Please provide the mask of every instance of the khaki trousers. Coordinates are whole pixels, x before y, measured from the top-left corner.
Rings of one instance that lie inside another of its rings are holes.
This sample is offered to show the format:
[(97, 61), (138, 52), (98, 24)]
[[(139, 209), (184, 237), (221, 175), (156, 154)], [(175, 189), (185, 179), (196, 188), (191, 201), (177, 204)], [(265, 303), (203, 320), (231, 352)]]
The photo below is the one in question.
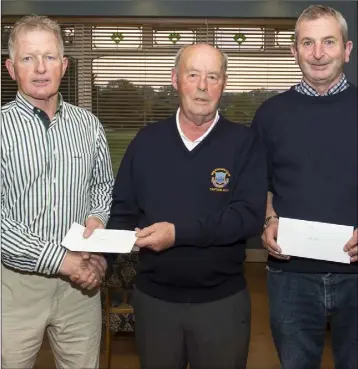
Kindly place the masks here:
[(86, 293), (75, 287), (67, 280), (56, 277), (47, 277), (34, 274), (24, 274), (2, 267), (2, 369), (28, 369), (34, 366), (37, 354), (42, 344), (45, 331), (46, 329), (55, 360), (57, 368), (76, 369), (83, 368), (94, 369), (99, 367), (99, 358), (102, 320), (101, 316), (101, 309), (100, 294), (98, 290), (90, 293)]

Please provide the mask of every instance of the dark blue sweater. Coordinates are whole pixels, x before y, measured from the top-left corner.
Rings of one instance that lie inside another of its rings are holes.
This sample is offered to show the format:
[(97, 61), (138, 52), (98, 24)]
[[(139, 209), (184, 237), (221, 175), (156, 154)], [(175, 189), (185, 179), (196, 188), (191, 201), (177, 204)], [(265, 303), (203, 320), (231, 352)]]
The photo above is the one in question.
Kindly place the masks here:
[[(267, 151), (270, 190), (274, 193), (273, 206), (278, 216), (353, 226), (357, 226), (358, 205), (357, 200), (358, 189), (357, 134), (357, 88), (353, 86), (337, 94), (324, 97), (314, 97), (301, 94), (292, 88), (286, 92), (268, 99), (257, 111), (252, 127), (262, 138)], [(280, 261), (270, 257), (269, 263), (272, 267), (297, 272), (327, 272), (358, 273), (358, 264), (344, 264), (299, 258), (293, 258), (289, 261)]]
[(260, 233), (263, 225), (267, 188), (267, 175), (263, 148), (254, 132), (248, 128), (220, 118), (217, 124), (205, 139), (191, 151), (187, 150), (177, 130), (175, 116), (169, 119), (148, 126), (141, 130), (130, 144), (120, 166), (114, 187), (112, 208), (108, 228), (125, 229), (143, 228), (156, 222), (168, 221), (174, 224), (176, 234), (175, 245), (166, 251), (157, 253), (143, 247), (140, 252), (139, 273), (135, 281), (137, 288), (154, 297), (168, 301), (187, 302), (198, 302), (211, 301), (225, 297), (240, 291), (245, 285), (242, 269), (242, 264), (245, 258), (245, 239)]

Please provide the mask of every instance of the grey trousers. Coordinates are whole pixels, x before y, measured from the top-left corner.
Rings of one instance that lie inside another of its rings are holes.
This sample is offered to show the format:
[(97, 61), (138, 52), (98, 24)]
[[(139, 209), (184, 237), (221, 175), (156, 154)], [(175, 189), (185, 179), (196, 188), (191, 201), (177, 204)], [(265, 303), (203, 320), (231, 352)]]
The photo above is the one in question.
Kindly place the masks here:
[(249, 291), (245, 289), (236, 294), (220, 300), (204, 303), (173, 303), (153, 298), (135, 288), (134, 295), (134, 304), (136, 324), (136, 341), (142, 369), (185, 369), (188, 362), (191, 369), (242, 369), (246, 368), (250, 336), (251, 310)]

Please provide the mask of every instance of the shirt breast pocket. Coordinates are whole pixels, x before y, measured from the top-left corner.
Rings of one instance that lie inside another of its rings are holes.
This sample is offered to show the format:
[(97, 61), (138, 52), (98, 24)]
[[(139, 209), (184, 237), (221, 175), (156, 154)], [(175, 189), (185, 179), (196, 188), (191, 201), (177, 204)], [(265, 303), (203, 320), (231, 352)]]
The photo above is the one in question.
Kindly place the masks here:
[(79, 180), (86, 181), (90, 180), (92, 175), (93, 165), (93, 157), (91, 153), (77, 151), (73, 151), (75, 152), (68, 153), (67, 158), (68, 164), (69, 174), (74, 181)]

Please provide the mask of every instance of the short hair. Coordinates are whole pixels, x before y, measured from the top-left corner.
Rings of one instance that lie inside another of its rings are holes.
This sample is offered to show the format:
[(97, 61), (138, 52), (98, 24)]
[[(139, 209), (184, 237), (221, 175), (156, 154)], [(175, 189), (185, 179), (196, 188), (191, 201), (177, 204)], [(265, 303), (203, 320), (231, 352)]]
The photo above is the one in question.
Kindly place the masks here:
[[(177, 53), (175, 57), (175, 62), (174, 67), (175, 65), (175, 70), (178, 71), (179, 66), (183, 52), (188, 48), (192, 46), (203, 44), (208, 45), (210, 44), (204, 43), (197, 43), (199, 44), (194, 44), (185, 46), (180, 49)], [(218, 48), (216, 48), (219, 52), (221, 54), (222, 60), (222, 66), (224, 74), (226, 74), (228, 65), (228, 58), (227, 54), (222, 51)]]
[(32, 15), (23, 17), (18, 21), (15, 24), (9, 36), (8, 44), (9, 56), (12, 61), (14, 57), (14, 47), (17, 40), (17, 37), (20, 32), (33, 31), (41, 30), (53, 33), (58, 41), (58, 46), (61, 57), (63, 57), (64, 53), (64, 45), (62, 37), (61, 29), (56, 21), (52, 20), (45, 16)]
[(295, 30), (295, 45), (297, 45), (298, 33), (298, 26), (301, 21), (309, 21), (318, 19), (324, 17), (332, 17), (336, 19), (340, 27), (344, 45), (348, 42), (348, 26), (346, 21), (342, 14), (338, 11), (330, 7), (325, 6), (321, 5), (311, 5), (302, 12), (298, 19), (296, 23)]

